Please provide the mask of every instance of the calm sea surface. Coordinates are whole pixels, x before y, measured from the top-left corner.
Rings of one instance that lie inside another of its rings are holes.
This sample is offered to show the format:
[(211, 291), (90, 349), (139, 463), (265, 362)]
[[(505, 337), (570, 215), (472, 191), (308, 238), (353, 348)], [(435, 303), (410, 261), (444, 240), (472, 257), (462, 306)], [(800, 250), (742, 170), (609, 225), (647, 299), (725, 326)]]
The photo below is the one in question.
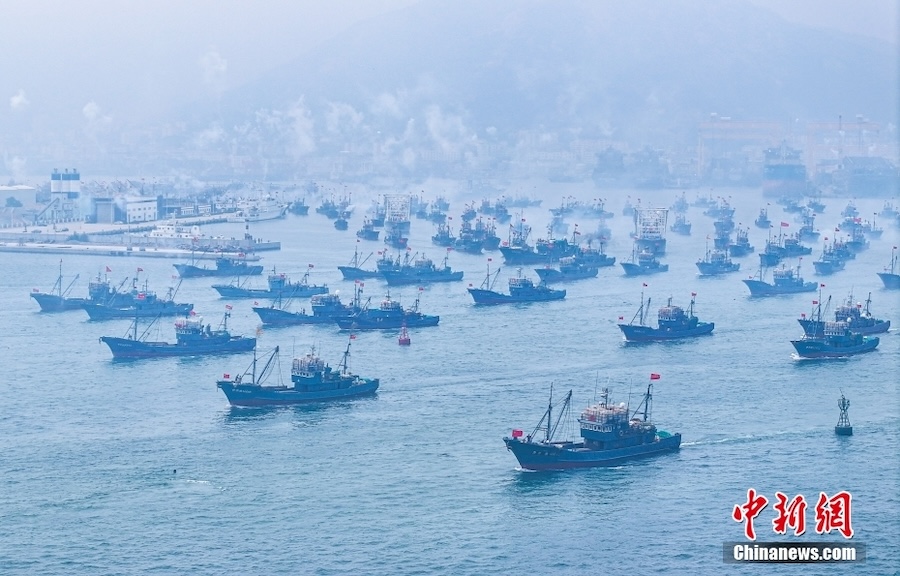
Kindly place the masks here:
[[(99, 336), (125, 334), (129, 321), (89, 322), (83, 311), (41, 315), (28, 292), (51, 288), (60, 256), (0, 254), (0, 357), (3, 369), (0, 429), (0, 574), (619, 574), (623, 573), (708, 574), (895, 574), (900, 568), (900, 468), (898, 462), (900, 337), (892, 329), (873, 353), (843, 361), (798, 361), (789, 342), (803, 333), (795, 318), (810, 310), (815, 293), (751, 300), (742, 281), (758, 269), (757, 253), (741, 259), (741, 272), (718, 278), (698, 278), (694, 262), (703, 256), (713, 220), (691, 207), (692, 236), (668, 235), (670, 273), (626, 279), (620, 266), (602, 269), (598, 278), (570, 283), (564, 302), (475, 308), (465, 288), (484, 279), (487, 257), (452, 252), (449, 265), (466, 271), (464, 282), (427, 287), (420, 300), (423, 312), (441, 315), (440, 327), (411, 330), (412, 347), (399, 347), (396, 333), (361, 332), (353, 343), (351, 369), (364, 376), (382, 378), (378, 396), (310, 407), (263, 410), (231, 409), (214, 382), (224, 373), (240, 373), (251, 363), (250, 355), (115, 363)], [(560, 473), (523, 473), (501, 440), (513, 428), (533, 429), (545, 407), (551, 384), (561, 394), (572, 388), (574, 413), (593, 400), (597, 387), (610, 386), (616, 400), (637, 402), (651, 371), (663, 375), (654, 388), (653, 418), (660, 428), (684, 434), (681, 452), (617, 467)], [(752, 486), (772, 502), (756, 519), (757, 540), (845, 542), (840, 534), (816, 535), (814, 505), (819, 493), (851, 492), (854, 538), (869, 547), (866, 565), (724, 566), (721, 544), (743, 539), (743, 527), (730, 516)], [(353, 286), (336, 271), (351, 258), (367, 200), (360, 202), (346, 233), (319, 214), (251, 225), (256, 237), (282, 241), (282, 251), (264, 253), (263, 263), (296, 279), (313, 263), (312, 279), (350, 298)], [(816, 278), (812, 265), (822, 243), (803, 261), (803, 275), (825, 283), (823, 294), (841, 302), (851, 291), (858, 302), (872, 292), (872, 313), (900, 324), (900, 293), (885, 291), (876, 275), (888, 262), (899, 232), (887, 221), (884, 236), (833, 277)], [(640, 304), (642, 282), (655, 310), (669, 297), (685, 307), (695, 291), (699, 319), (717, 323), (714, 335), (671, 344), (624, 345), (617, 318), (630, 319)], [(85, 295), (87, 279), (108, 265), (118, 282), (139, 267), (159, 293), (172, 283), (172, 259), (71, 256), (62, 260), (66, 278), (81, 274), (71, 295)], [(347, 334), (331, 327), (306, 326), (263, 330), (260, 348), (282, 347), (281, 372), (287, 381), (290, 355), (315, 345), (334, 366), (347, 343)], [(779, 537), (772, 532), (774, 492), (807, 497), (807, 534)], [(184, 280), (177, 295), (215, 326), (226, 307), (207, 279)], [(622, 261), (630, 256), (630, 219), (621, 215), (626, 192), (603, 191), (615, 216), (607, 252)], [(731, 190), (731, 202), (759, 252), (767, 234), (751, 225), (764, 202), (755, 191)], [(578, 188), (546, 191), (544, 205), (524, 212), (537, 237), (544, 237), (550, 208)], [(432, 224), (413, 218), (410, 245), (438, 261), (444, 250), (431, 245)], [(259, 323), (249, 300), (233, 301), (233, 332), (251, 335)], [(840, 439), (833, 434), (841, 391), (848, 397), (855, 436)], [(829, 199), (816, 224), (829, 237), (847, 200)], [(629, 192), (645, 205), (671, 205), (677, 191)], [(241, 235), (241, 224), (205, 226), (206, 234)], [(370, 280), (364, 290), (377, 303), (386, 292), (383, 281)], [(416, 288), (392, 289), (391, 296), (412, 305)], [(151, 338), (172, 341), (175, 333), (168, 319)], [(859, 200), (860, 214), (869, 219), (882, 202)], [(800, 226), (773, 201), (769, 217)], [(568, 219), (587, 234), (598, 221)], [(459, 199), (450, 205), (455, 224), (463, 207)], [(602, 194), (584, 185), (583, 200)], [(360, 242), (366, 254), (384, 244)]]

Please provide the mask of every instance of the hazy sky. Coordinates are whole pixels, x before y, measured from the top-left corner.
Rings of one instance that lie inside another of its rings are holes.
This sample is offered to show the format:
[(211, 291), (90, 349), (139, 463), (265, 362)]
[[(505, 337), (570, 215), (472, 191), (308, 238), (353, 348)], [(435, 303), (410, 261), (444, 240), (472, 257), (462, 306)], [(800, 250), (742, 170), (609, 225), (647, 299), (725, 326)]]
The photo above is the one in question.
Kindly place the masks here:
[[(165, 117), (172, 106), (205, 98), (250, 81), (270, 69), (287, 62), (329, 38), (370, 17), (419, 3), (415, 0), (265, 0), (259, 3), (246, 0), (156, 0), (141, 2), (115, 0), (5, 0), (0, 25), (0, 97), (5, 98), (0, 109), (0, 130), (10, 135), (26, 128), (41, 134), (56, 124), (83, 123), (87, 132), (152, 117)], [(747, 0), (774, 11), (788, 20), (860, 34), (897, 43), (898, 0)], [(554, 2), (563, 10), (566, 2)]]

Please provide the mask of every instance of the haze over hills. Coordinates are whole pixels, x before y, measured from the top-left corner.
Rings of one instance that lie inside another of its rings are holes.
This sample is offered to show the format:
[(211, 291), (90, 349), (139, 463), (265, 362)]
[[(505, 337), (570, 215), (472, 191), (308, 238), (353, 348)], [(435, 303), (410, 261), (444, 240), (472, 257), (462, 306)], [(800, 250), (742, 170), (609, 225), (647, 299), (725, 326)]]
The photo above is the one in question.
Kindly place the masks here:
[(794, 24), (761, 7), (741, 0), (701, 3), (685, 0), (620, 2), (520, 0), (484, 3), (472, 0), (439, 0), (414, 5), (362, 22), (306, 54), (237, 89), (215, 91), (152, 125), (133, 126), (125, 130), (96, 129), (88, 135), (96, 145), (54, 152), (53, 163), (66, 154), (86, 170), (128, 172), (182, 170), (215, 176), (294, 178), (339, 169), (358, 172), (407, 174), (507, 169), (524, 148), (566, 152), (574, 141), (613, 142), (636, 148), (686, 149), (697, 145), (697, 126), (715, 113), (738, 120), (779, 122), (785, 126), (784, 138), (803, 131), (803, 123), (853, 118), (858, 113), (886, 128), (880, 136), (895, 141), (898, 107), (896, 47), (875, 39)]

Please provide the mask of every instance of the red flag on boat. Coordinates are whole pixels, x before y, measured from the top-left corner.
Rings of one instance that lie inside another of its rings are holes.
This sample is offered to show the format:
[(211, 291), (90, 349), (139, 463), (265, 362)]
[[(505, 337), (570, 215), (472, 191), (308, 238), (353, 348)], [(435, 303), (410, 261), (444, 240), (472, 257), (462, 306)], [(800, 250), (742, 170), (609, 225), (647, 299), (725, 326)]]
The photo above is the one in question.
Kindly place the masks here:
[(515, 438), (519, 438), (523, 436), (523, 431), (520, 429), (513, 429), (512, 432), (512, 437)]
[(108, 273), (112, 271), (110, 267), (106, 266), (105, 269), (106, 272)]
[(656, 373), (651, 373), (650, 375), (650, 379), (653, 380), (657, 380), (661, 378), (660, 374)]
[(642, 283), (643, 287), (648, 287), (648, 284), (646, 283)]
[(314, 264), (310, 264), (312, 263), (308, 264), (308, 268), (314, 268)]
[(694, 297), (696, 297), (697, 293), (695, 292), (691, 292), (691, 296)]
[(817, 300), (813, 300), (812, 303), (814, 305), (818, 305), (818, 301)]
[(33, 288), (33, 292), (35, 293), (39, 293), (41, 291), (37, 288)]
[(488, 258), (487, 261), (490, 262), (492, 261), (492, 258)]
[(137, 295), (137, 299), (141, 300), (145, 299), (145, 293), (142, 292)]
[(840, 232), (840, 229), (836, 227), (834, 230), (836, 232)]
[(256, 306), (260, 305), (259, 304), (258, 301), (254, 301), (253, 305)]
[(355, 334), (351, 334), (349, 337), (350, 340), (354, 340), (356, 339), (356, 335)]
[(143, 268), (139, 267), (137, 268), (137, 272), (141, 272), (144, 271)]
[(821, 283), (820, 282), (820, 287), (823, 288), (825, 287), (825, 284)]
[(224, 379), (229, 380), (230, 380), (230, 374), (226, 373), (224, 373), (223, 376)]
[(781, 227), (789, 227), (789, 223), (783, 221), (780, 223)]
[(225, 307), (228, 310), (232, 310), (232, 305), (228, 304), (226, 304)]
[(623, 316), (619, 316), (618, 319), (619, 321), (623, 321), (624, 319), (624, 317)]

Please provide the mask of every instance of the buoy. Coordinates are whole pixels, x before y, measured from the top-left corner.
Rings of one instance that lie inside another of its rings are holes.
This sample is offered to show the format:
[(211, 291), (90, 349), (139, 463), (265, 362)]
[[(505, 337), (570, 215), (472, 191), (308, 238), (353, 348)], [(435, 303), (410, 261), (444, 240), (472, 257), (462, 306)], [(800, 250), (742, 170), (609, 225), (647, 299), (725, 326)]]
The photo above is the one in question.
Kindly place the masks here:
[(404, 323), (401, 329), (401, 332), (398, 339), (399, 346), (408, 346), (411, 344), (411, 340), (409, 336), (407, 328)]

